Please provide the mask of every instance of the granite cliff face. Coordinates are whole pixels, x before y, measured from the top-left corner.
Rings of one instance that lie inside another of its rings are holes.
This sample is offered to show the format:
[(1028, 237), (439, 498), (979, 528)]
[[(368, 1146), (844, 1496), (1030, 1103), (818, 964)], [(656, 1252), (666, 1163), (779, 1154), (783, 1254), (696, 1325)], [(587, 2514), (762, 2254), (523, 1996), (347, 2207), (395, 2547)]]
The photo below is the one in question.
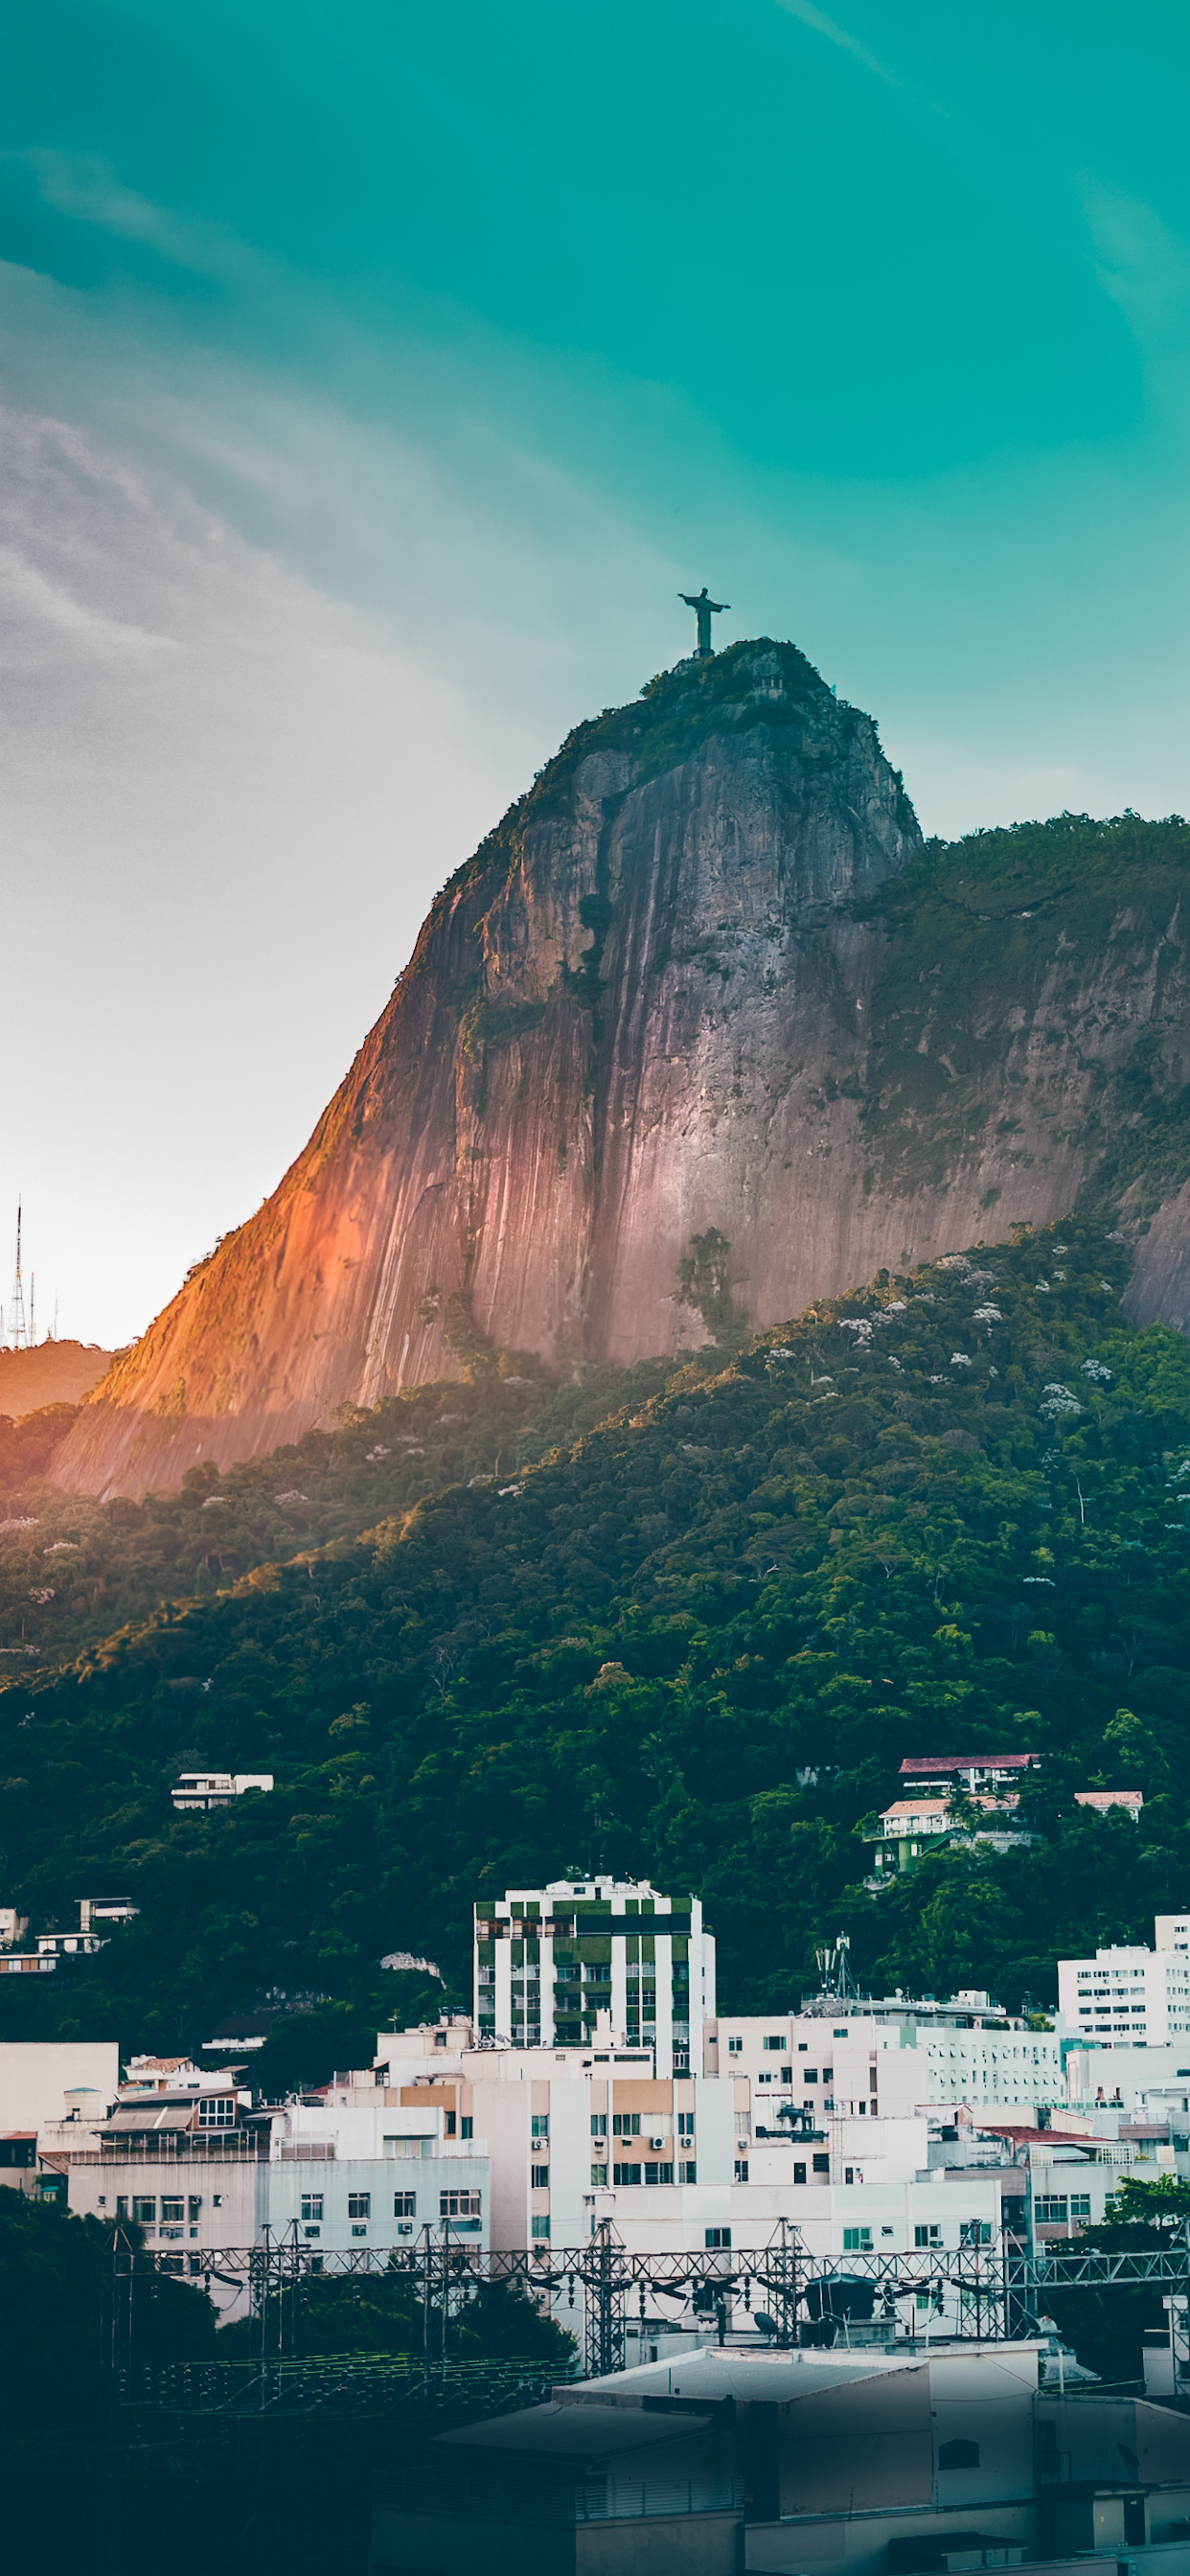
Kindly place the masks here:
[(560, 1369), (593, 1352), (624, 1360), (678, 1349), (733, 1321), (762, 1327), (889, 1267), (1054, 1217), (1095, 1192), (1145, 1235), (1134, 1288), (1137, 1311), (1184, 1319), (1189, 1187), (1190, 984), (1178, 924), (1190, 833), (1173, 825), (1128, 868), (1117, 844), (1058, 839), (1034, 850), (1007, 833), (929, 853), (868, 716), (839, 703), (793, 646), (759, 642), (671, 672), (633, 705), (582, 727), (433, 905), (409, 967), (302, 1155), (258, 1214), (219, 1247), (89, 1400), (54, 1469), (77, 1489), (134, 1492), (175, 1481), (201, 1457), (227, 1465), (407, 1383), (460, 1373), (486, 1345), (533, 1351)]

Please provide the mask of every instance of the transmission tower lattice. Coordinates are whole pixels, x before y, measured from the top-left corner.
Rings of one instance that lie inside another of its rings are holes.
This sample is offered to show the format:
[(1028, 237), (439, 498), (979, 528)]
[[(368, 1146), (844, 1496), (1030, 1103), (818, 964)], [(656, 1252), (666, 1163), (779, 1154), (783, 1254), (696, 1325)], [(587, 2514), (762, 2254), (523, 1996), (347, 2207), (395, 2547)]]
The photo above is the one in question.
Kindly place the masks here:
[(18, 1348), (28, 1347), (29, 1339), (26, 1316), (21, 1264), (22, 1210), (18, 1203), (16, 1238), (15, 1267), (8, 1322), (8, 1341), (11, 1347)]

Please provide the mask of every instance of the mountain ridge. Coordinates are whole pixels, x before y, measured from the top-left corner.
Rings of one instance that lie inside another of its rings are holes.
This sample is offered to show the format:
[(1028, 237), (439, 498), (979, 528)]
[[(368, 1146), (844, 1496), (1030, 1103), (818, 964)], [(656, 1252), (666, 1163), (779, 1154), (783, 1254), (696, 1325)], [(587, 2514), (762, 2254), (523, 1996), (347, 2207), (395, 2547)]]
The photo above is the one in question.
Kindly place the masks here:
[(55, 1463), (64, 1486), (103, 1494), (174, 1484), (203, 1457), (225, 1467), (409, 1384), (473, 1371), (496, 1346), (532, 1352), (564, 1376), (591, 1356), (627, 1365), (726, 1329), (755, 1330), (861, 1278), (1078, 1209), (1116, 1217), (1134, 1248), (1133, 1313), (1190, 1317), (1190, 974), (1180, 921), (1190, 856), (1187, 825), (1078, 817), (927, 846), (870, 717), (837, 701), (796, 647), (761, 640), (661, 676), (636, 702), (581, 725), (434, 901), (408, 968), (305, 1150), (263, 1209), (223, 1243), (85, 1404)]

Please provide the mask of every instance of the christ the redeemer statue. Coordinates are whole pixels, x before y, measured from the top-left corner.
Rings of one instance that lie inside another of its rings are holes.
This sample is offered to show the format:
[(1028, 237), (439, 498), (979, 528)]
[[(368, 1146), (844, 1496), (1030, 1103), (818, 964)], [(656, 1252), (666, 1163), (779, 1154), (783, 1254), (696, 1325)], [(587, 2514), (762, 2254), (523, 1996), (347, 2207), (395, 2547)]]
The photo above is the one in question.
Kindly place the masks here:
[(711, 635), (711, 617), (729, 608), (730, 603), (718, 603), (710, 600), (705, 583), (699, 595), (677, 594), (684, 602), (695, 610), (697, 622), (697, 644), (695, 658), (711, 658), (713, 654)]

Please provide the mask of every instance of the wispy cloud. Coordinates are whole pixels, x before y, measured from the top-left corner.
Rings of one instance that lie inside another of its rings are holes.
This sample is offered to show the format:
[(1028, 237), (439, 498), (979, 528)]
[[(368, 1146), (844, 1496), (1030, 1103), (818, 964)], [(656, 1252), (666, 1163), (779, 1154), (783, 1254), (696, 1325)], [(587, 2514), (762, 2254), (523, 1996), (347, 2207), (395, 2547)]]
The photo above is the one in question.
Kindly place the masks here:
[[(69, 590), (49, 578), (17, 548), (0, 542), (0, 571), (7, 596), (9, 614), (23, 608), (36, 624), (47, 626), (87, 650), (133, 654), (182, 650), (171, 637), (151, 633), (136, 624), (99, 612)], [(27, 669), (28, 634), (26, 630), (19, 662)]]
[(129, 188), (104, 158), (35, 147), (0, 154), (0, 160), (12, 170), (23, 172), (45, 204), (66, 218), (145, 246), (170, 265), (221, 283), (266, 282), (266, 262), (219, 224), (184, 217)]
[(1084, 182), (1082, 196), (1097, 257), (1100, 284), (1124, 312), (1139, 341), (1149, 349), (1177, 346), (1184, 359), (1190, 332), (1190, 245), (1147, 203), (1097, 181)]
[(849, 54), (876, 78), (894, 87), (902, 86), (897, 76), (843, 27), (813, 5), (811, 0), (777, 0), (777, 4), (786, 13), (839, 49)]

